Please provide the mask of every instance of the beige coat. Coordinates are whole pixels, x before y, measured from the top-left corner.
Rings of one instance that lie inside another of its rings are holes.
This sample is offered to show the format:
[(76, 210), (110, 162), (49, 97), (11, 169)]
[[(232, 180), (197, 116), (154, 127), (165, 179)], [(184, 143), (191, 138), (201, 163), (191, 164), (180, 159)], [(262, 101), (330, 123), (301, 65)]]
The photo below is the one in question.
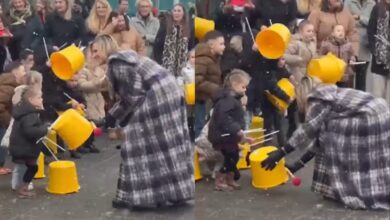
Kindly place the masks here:
[(108, 24), (103, 31), (102, 34), (107, 34), (112, 36), (116, 41), (119, 47), (124, 50), (129, 49), (136, 51), (139, 55), (146, 55), (145, 47), (145, 43), (141, 36), (132, 25), (128, 31), (121, 31), (119, 32), (115, 31), (115, 26), (111, 25), (113, 24)]
[(79, 88), (82, 92), (87, 104), (86, 115), (88, 119), (95, 121), (99, 121), (105, 117), (105, 112), (104, 108), (105, 102), (101, 92), (102, 91), (106, 90), (107, 85), (106, 80), (102, 84), (102, 80), (105, 75), (105, 70), (101, 67), (96, 67), (95, 71), (91, 71), (85, 68), (79, 74), (77, 79)]
[(360, 36), (355, 24), (355, 20), (349, 10), (343, 7), (343, 10), (339, 12), (334, 13), (330, 12), (325, 12), (317, 10), (312, 12), (308, 18), (308, 19), (314, 26), (315, 30), (317, 34), (317, 49), (321, 46), (322, 41), (326, 40), (327, 38), (331, 36), (332, 30), (335, 25), (338, 24), (342, 25), (344, 27), (348, 41), (352, 44), (354, 51), (354, 56), (358, 56), (359, 52)]
[(316, 49), (317, 45), (316, 44), (316, 39), (308, 43), (304, 42), (300, 34), (296, 34), (292, 36), (292, 40), (289, 45), (284, 56), (285, 60), (286, 60), (287, 68), (292, 75), (293, 75), (296, 82), (300, 82), (300, 81), (306, 74), (307, 66), (311, 59), (317, 57)]

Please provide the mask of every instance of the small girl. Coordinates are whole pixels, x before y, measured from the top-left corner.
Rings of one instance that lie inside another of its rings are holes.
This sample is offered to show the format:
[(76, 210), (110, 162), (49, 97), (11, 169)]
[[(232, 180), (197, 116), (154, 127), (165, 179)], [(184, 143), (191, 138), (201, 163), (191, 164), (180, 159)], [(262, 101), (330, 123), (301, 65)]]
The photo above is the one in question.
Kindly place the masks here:
[(41, 151), (41, 146), (36, 143), (38, 139), (46, 135), (49, 130), (49, 125), (43, 123), (40, 119), (40, 112), (43, 108), (42, 92), (31, 86), (27, 86), (22, 92), (21, 100), (18, 104), (14, 106), (12, 114), (14, 118), (14, 122), (10, 138), (10, 152), (14, 163), (24, 163), (27, 168), (24, 174), (22, 184), (17, 191), (20, 198), (30, 198), (34, 196), (35, 192), (28, 189), (28, 185), (32, 180), (38, 170), (37, 161), (39, 154)]
[[(352, 44), (347, 40), (344, 27), (341, 25), (336, 25), (333, 27), (333, 31), (331, 35), (327, 40), (322, 42), (320, 50), (320, 55), (325, 55), (330, 52), (348, 64), (352, 62), (356, 61), (356, 57), (354, 55)], [(349, 66), (345, 71), (343, 78), (337, 85), (341, 87), (346, 87), (353, 88), (353, 69)]]
[(182, 70), (183, 84), (195, 83), (195, 49), (192, 49), (188, 54), (188, 61), (186, 65)]
[(215, 178), (215, 189), (219, 191), (230, 191), (234, 189), (238, 189), (241, 186), (235, 182), (234, 177), (237, 170), (237, 163), (239, 159), (239, 143), (245, 141), (252, 142), (253, 139), (246, 137), (243, 131), (245, 128), (245, 113), (240, 100), (245, 94), (248, 85), (250, 80), (250, 76), (242, 70), (234, 69), (225, 79), (224, 88), (217, 93), (213, 100), (214, 104), (214, 111), (210, 120), (208, 136), (209, 140), (212, 144), (214, 149), (220, 150), (224, 157), (224, 164)]

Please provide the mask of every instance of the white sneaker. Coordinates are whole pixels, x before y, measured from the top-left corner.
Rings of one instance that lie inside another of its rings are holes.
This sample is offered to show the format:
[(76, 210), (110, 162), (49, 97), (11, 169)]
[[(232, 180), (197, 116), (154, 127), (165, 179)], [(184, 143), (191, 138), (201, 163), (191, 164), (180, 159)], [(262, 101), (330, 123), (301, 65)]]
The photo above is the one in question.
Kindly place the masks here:
[(34, 186), (32, 182), (30, 182), (28, 186), (28, 190), (33, 190), (34, 188)]

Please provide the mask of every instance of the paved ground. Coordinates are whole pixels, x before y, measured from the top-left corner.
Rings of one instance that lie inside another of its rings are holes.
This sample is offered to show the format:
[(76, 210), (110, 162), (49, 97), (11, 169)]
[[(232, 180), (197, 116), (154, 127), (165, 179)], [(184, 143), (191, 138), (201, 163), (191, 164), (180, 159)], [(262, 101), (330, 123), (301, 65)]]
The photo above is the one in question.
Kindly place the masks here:
[(213, 182), (204, 179), (198, 182), (196, 186), (196, 206), (195, 213), (196, 219), (253, 220), (335, 220), (390, 220), (390, 212), (370, 211), (353, 211), (345, 208), (340, 204), (325, 200), (320, 196), (311, 192), (310, 188), (312, 173), (312, 165), (304, 170), (299, 171), (296, 175), (302, 178), (302, 185), (298, 187), (293, 186), (290, 182), (282, 186), (267, 191), (255, 189), (251, 185), (251, 175), (249, 170), (241, 171), (242, 177), (239, 182), (242, 186), (242, 190), (226, 193), (213, 191)]
[(47, 193), (44, 189), (46, 186), (47, 178), (34, 181), (38, 195), (34, 200), (28, 200), (18, 199), (14, 192), (10, 191), (10, 175), (4, 176), (0, 176), (0, 220), (66, 220), (64, 219), (79, 220), (121, 219), (138, 220), (166, 220), (177, 219), (194, 220), (194, 207), (193, 202), (185, 206), (178, 208), (169, 207), (157, 210), (150, 211), (140, 211), (118, 210), (112, 208), (111, 201), (115, 194), (119, 165), (119, 151), (115, 149), (114, 145), (103, 139), (98, 142), (98, 147), (104, 151), (99, 154), (90, 154), (77, 161), (77, 169), (81, 189), (79, 193), (71, 194), (63, 196), (58, 196)]

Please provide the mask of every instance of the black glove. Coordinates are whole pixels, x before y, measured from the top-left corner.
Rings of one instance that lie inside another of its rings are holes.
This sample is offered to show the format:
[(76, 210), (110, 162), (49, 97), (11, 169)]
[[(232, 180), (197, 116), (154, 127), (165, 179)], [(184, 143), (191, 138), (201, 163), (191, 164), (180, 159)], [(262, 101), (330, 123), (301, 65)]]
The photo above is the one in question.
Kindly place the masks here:
[(291, 173), (295, 173), (296, 172), (303, 167), (303, 164), (299, 162), (296, 162), (292, 164), (287, 164), (285, 165), (287, 169), (288, 168), (291, 172)]
[(268, 153), (268, 157), (263, 161), (261, 162), (261, 166), (267, 170), (273, 170), (279, 161), (287, 154), (293, 151), (294, 149), (292, 146), (288, 145), (284, 146), (286, 147), (282, 147), (277, 150)]
[(115, 128), (116, 126), (116, 120), (112, 115), (108, 114), (107, 114), (104, 120), (104, 128)]

